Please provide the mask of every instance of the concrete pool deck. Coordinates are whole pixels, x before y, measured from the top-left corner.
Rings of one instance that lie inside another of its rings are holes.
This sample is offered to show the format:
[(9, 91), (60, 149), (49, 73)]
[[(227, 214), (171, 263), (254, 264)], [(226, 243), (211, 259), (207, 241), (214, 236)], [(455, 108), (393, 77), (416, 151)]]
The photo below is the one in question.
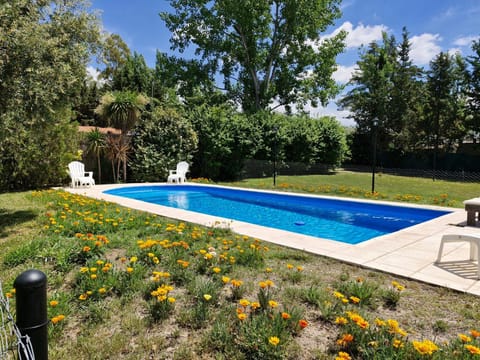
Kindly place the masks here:
[[(442, 236), (448, 234), (480, 235), (480, 227), (466, 226), (467, 213), (462, 209), (427, 206), (422, 207), (451, 211), (451, 213), (429, 221), (386, 235), (381, 236), (355, 245), (304, 235), (198, 213), (144, 202), (103, 193), (103, 191), (118, 187), (148, 185), (162, 185), (163, 183), (99, 185), (91, 188), (64, 188), (69, 192), (107, 201), (131, 208), (145, 211), (166, 217), (208, 226), (221, 226), (230, 228), (234, 232), (280, 245), (301, 250), (369, 268), (382, 271), (471, 294), (480, 295), (480, 282), (477, 277), (477, 263), (469, 260), (469, 246), (468, 242), (446, 243), (444, 249), (441, 263), (435, 263)], [(400, 203), (399, 205), (415, 206), (416, 205)]]

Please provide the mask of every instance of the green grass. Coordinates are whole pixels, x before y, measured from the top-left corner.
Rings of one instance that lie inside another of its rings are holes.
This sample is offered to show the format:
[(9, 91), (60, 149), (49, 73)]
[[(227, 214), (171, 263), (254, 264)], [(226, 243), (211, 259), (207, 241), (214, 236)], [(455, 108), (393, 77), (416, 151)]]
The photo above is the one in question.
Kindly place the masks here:
[[(210, 228), (176, 221), (59, 191), (44, 191), (0, 194), (0, 275), (4, 292), (10, 295), (14, 278), (27, 269), (36, 268), (46, 273), (48, 280), (48, 301), (59, 301), (57, 306), (48, 305), (49, 319), (58, 319), (49, 325), (49, 359), (74, 358), (79, 359), (261, 359), (335, 359), (339, 351), (346, 351), (355, 359), (369, 359), (376, 352), (384, 359), (424, 358), (415, 351), (412, 340), (432, 340), (440, 347), (432, 359), (460, 359), (469, 358), (463, 343), (458, 340), (459, 333), (468, 335), (471, 329), (479, 329), (480, 301), (477, 297), (340, 262), (332, 259), (278, 246), (235, 234), (226, 229)], [(332, 176), (278, 177), (283, 190), (314, 192), (329, 182), (331, 194), (344, 196), (360, 183), (368, 189), (368, 175), (341, 173)], [(432, 182), (415, 179), (402, 178), (398, 187), (398, 178), (391, 178), (389, 191), (384, 198), (414, 187), (427, 198), (440, 196), (446, 188), (432, 190)], [(408, 339), (375, 324), (375, 318), (397, 320), (399, 329), (408, 333)], [(267, 189), (269, 179), (253, 179), (233, 184)], [(456, 196), (448, 190), (448, 201), (461, 202), (474, 187), (469, 184)], [(393, 336), (402, 339), (402, 349), (392, 348)], [(336, 322), (337, 318), (351, 316), (351, 321), (343, 325)], [(361, 324), (370, 323), (368, 332), (358, 327), (353, 319)], [(355, 342), (347, 342), (346, 331), (355, 335)], [(377, 180), (380, 193), (383, 180), (390, 177), (383, 176)], [(466, 184), (444, 183), (453, 189)], [(480, 346), (479, 339), (472, 339), (470, 345)], [(299, 324), (304, 320), (309, 324), (304, 330)], [(373, 342), (380, 345), (374, 349), (370, 347)], [(255, 302), (264, 305), (257, 309)], [(15, 308), (14, 296), (10, 304)]]
[(375, 179), (375, 194), (371, 195), (371, 187), (372, 175), (368, 173), (357, 173), (342, 171), (326, 175), (294, 176), (277, 176), (276, 181), (277, 186), (273, 188), (273, 178), (249, 179), (233, 183), (233, 185), (246, 187), (315, 193), (328, 195), (378, 199), (392, 201), (404, 201), (422, 204), (441, 205), (455, 207), (463, 207), (463, 201), (472, 198), (480, 196), (480, 188), (479, 183), (467, 183), (419, 178), (404, 177), (377, 173)]

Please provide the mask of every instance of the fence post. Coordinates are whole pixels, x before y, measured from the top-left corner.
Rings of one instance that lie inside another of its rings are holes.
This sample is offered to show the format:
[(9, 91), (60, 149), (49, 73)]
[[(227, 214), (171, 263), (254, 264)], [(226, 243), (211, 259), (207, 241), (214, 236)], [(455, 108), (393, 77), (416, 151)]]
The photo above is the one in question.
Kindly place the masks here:
[[(14, 282), (14, 287), (16, 290), (16, 323), (22, 335), (29, 335), (36, 360), (48, 360), (48, 337), (47, 328), (48, 324), (47, 309), (47, 278), (45, 274), (38, 270), (32, 269), (24, 272), (17, 277)], [(19, 358), (23, 360), (23, 354), (19, 352)]]

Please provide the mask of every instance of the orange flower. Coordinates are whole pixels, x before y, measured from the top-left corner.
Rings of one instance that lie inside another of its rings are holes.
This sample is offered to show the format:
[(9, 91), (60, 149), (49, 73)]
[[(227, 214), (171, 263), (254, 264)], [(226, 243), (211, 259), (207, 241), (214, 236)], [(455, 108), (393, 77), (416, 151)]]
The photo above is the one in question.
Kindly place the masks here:
[(298, 323), (301, 329), (303, 329), (307, 327), (308, 326), (308, 322), (306, 320), (302, 319), (298, 321)]
[(286, 313), (287, 312), (282, 312), (281, 314), (282, 318), (286, 320), (291, 318), (290, 314)]
[(354, 340), (354, 336), (352, 334), (346, 333), (348, 334), (343, 334), (341, 338), (337, 340), (336, 344), (342, 347), (345, 347)]

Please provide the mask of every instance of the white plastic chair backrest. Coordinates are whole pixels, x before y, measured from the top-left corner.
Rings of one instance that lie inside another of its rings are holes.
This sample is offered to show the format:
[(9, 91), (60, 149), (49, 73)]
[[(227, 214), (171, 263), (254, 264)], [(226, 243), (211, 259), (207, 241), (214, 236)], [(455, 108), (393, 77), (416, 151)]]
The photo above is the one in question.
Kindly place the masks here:
[(68, 164), (68, 165), (70, 176), (76, 178), (83, 177), (85, 176), (85, 172), (84, 170), (85, 168), (83, 163), (76, 161), (74, 161)]
[(188, 171), (189, 167), (189, 165), (187, 162), (183, 161), (177, 164), (176, 172), (178, 175), (185, 176)]

